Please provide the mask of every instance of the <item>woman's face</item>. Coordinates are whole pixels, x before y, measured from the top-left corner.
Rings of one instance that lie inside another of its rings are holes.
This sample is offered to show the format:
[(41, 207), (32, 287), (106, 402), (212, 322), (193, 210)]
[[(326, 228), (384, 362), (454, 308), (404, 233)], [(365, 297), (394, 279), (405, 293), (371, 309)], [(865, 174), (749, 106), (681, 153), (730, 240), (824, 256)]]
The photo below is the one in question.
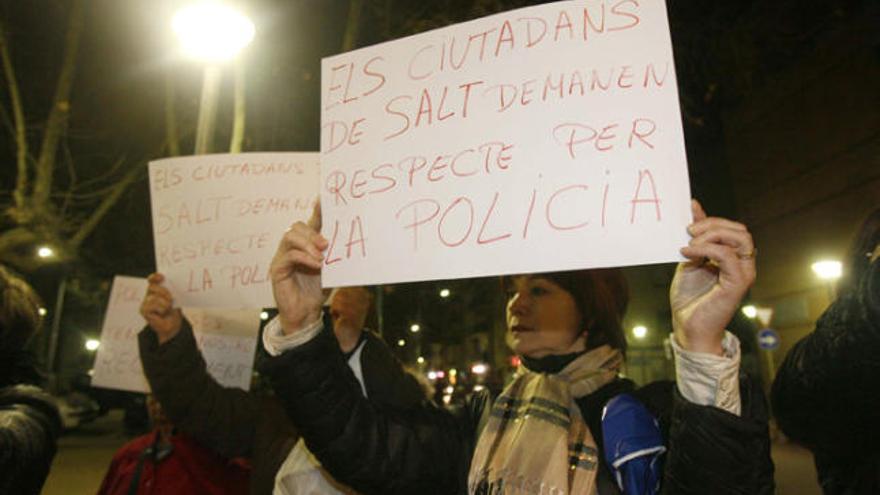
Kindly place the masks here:
[(515, 353), (534, 358), (539, 358), (549, 355), (560, 355), (583, 351), (586, 347), (586, 333), (582, 327), (581, 320), (574, 298), (571, 294), (550, 280), (539, 276), (519, 276), (511, 278), (511, 289), (507, 306), (507, 322), (508, 326), (507, 343)]

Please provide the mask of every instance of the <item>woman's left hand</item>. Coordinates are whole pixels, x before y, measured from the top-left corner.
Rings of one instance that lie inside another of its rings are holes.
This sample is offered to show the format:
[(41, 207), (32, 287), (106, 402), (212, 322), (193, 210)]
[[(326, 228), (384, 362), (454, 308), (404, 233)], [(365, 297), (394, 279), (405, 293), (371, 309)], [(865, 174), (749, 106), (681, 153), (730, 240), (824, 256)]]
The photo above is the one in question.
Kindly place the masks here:
[(690, 260), (678, 265), (670, 290), (670, 300), (672, 311), (674, 335), (679, 345), (686, 350), (721, 355), (723, 351), (721, 344), (725, 329), (738, 309), (742, 299), (756, 278), (754, 242), (751, 235), (743, 224), (716, 217), (707, 217), (700, 204), (693, 199), (692, 206), (694, 222), (687, 228), (692, 238), (688, 246), (681, 249), (681, 253)]

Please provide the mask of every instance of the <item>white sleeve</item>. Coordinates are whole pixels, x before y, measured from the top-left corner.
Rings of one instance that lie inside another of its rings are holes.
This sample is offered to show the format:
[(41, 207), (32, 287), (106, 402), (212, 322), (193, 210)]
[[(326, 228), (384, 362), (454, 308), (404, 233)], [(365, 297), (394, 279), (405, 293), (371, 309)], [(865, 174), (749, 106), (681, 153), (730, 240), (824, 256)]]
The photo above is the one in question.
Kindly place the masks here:
[(722, 343), (724, 355), (720, 356), (707, 353), (685, 351), (677, 342), (674, 335), (669, 336), (675, 357), (676, 383), (679, 391), (683, 397), (692, 403), (717, 407), (739, 416), (741, 412), (741, 403), (739, 385), (739, 372), (741, 357), (740, 343), (736, 336), (726, 330)]
[(363, 349), (366, 343), (365, 339), (362, 340), (348, 360), (348, 365), (352, 370), (360, 385), (364, 397), (368, 397), (362, 370), (361, 357)]
[[(304, 344), (315, 338), (323, 328), (323, 320), (319, 319), (300, 330), (290, 335), (284, 335), (277, 315), (265, 326), (262, 339), (264, 347), (271, 356), (277, 356), (286, 351)], [(363, 395), (367, 396), (361, 363), (361, 356), (366, 340), (362, 340), (348, 360), (348, 364), (360, 384)]]
[(318, 319), (304, 328), (290, 335), (284, 335), (283, 330), (278, 317), (276, 316), (265, 326), (262, 338), (264, 347), (271, 356), (277, 356), (286, 351), (304, 344), (314, 338), (323, 329), (323, 318)]

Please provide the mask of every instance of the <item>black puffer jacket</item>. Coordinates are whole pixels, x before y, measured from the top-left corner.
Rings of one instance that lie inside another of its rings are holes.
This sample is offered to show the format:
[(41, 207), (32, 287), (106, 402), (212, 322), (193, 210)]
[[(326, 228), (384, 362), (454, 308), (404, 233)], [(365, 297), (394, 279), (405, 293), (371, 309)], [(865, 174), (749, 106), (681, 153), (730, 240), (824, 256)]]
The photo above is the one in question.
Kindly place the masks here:
[[(484, 394), (477, 395), (465, 407), (450, 411), (426, 402), (408, 409), (380, 410), (361, 398), (356, 380), (344, 362), (332, 332), (324, 330), (313, 340), (265, 363), (263, 370), (273, 382), (273, 387), (293, 422), (299, 426), (310, 449), (336, 478), (366, 494), (465, 494), (468, 471), (483, 413), (490, 407), (490, 398)], [(757, 388), (744, 379), (741, 383), (743, 414), (739, 417), (717, 408), (694, 405), (681, 398), (671, 383), (650, 386), (635, 393), (662, 420), (669, 449), (663, 493), (690, 494), (732, 494), (753, 495), (773, 493), (773, 468), (769, 453), (765, 403)], [(595, 436), (603, 405), (613, 396), (633, 388), (631, 382), (617, 381), (578, 402)], [(600, 473), (601, 495), (616, 493), (606, 467)]]
[(26, 385), (12, 385), (0, 388), (0, 494), (39, 494), (47, 476), (57, 448), (57, 438), (62, 429), (61, 420), (54, 402), (50, 396), (37, 387)]
[[(226, 457), (245, 457), (251, 461), (252, 468), (250, 492), (256, 494), (272, 493), (277, 472), (299, 439), (297, 428), (289, 420), (275, 398), (220, 385), (207, 371), (206, 363), (199, 350), (189, 321), (184, 318), (182, 330), (169, 341), (159, 344), (156, 334), (148, 328), (143, 329), (138, 336), (139, 350), (145, 373), (152, 389), (167, 415), (178, 428), (191, 435), (216, 452)], [(403, 370), (383, 342), (366, 330), (363, 335), (364, 343), (360, 358), (367, 393), (373, 403), (405, 408), (423, 399), (424, 393), (414, 378)]]
[(880, 494), (880, 261), (874, 261), (867, 272), (852, 291), (842, 295), (818, 320), (815, 331), (797, 343), (787, 355), (777, 374), (772, 391), (772, 401), (776, 417), (781, 428), (789, 437), (813, 450), (821, 484), (826, 494)]

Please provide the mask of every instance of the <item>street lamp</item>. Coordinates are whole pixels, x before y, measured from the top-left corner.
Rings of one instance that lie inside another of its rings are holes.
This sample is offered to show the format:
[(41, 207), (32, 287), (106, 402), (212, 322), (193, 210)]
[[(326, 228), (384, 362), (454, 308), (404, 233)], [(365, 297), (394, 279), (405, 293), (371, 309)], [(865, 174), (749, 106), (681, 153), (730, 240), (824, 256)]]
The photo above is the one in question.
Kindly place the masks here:
[(97, 350), (100, 346), (100, 341), (95, 339), (88, 339), (85, 343), (85, 347), (88, 351), (93, 352)]
[(482, 363), (476, 363), (478, 364), (474, 364), (471, 368), (471, 372), (477, 375), (481, 375), (486, 373), (488, 371), (488, 367), (486, 364)]
[(638, 339), (642, 339), (646, 337), (647, 333), (647, 329), (645, 326), (639, 325), (634, 327), (633, 327), (632, 331), (635, 338)]
[(410, 328), (410, 331), (413, 333), (418, 333), (420, 330), (420, 325), (418, 324), (412, 324)]
[(446, 298), (450, 296), (450, 290), (448, 289), (442, 289), (439, 293), (440, 297), (442, 298)]
[(54, 256), (55, 254), (54, 250), (48, 246), (44, 245), (38, 247), (37, 252), (37, 256), (42, 259), (46, 259)]
[(742, 307), (741, 311), (747, 318), (752, 319), (756, 318), (756, 317), (758, 313), (756, 306), (752, 305), (747, 305)]
[(822, 260), (816, 262), (811, 265), (811, 268), (818, 278), (827, 281), (832, 281), (838, 279), (842, 274), (842, 264), (840, 261), (832, 260)]
[(203, 1), (198, 3), (186, 6), (177, 11), (172, 20), (172, 27), (180, 42), (183, 52), (188, 56), (205, 63), (204, 76), (196, 135), (195, 154), (202, 154), (210, 152), (217, 109), (217, 99), (220, 83), (220, 64), (232, 59), (254, 39), (255, 26), (246, 15), (230, 7), (215, 1)]
[(829, 301), (833, 301), (835, 297), (834, 282), (842, 276), (842, 262), (835, 260), (821, 260), (811, 264), (811, 269), (819, 279), (825, 281), (828, 291), (829, 297)]

